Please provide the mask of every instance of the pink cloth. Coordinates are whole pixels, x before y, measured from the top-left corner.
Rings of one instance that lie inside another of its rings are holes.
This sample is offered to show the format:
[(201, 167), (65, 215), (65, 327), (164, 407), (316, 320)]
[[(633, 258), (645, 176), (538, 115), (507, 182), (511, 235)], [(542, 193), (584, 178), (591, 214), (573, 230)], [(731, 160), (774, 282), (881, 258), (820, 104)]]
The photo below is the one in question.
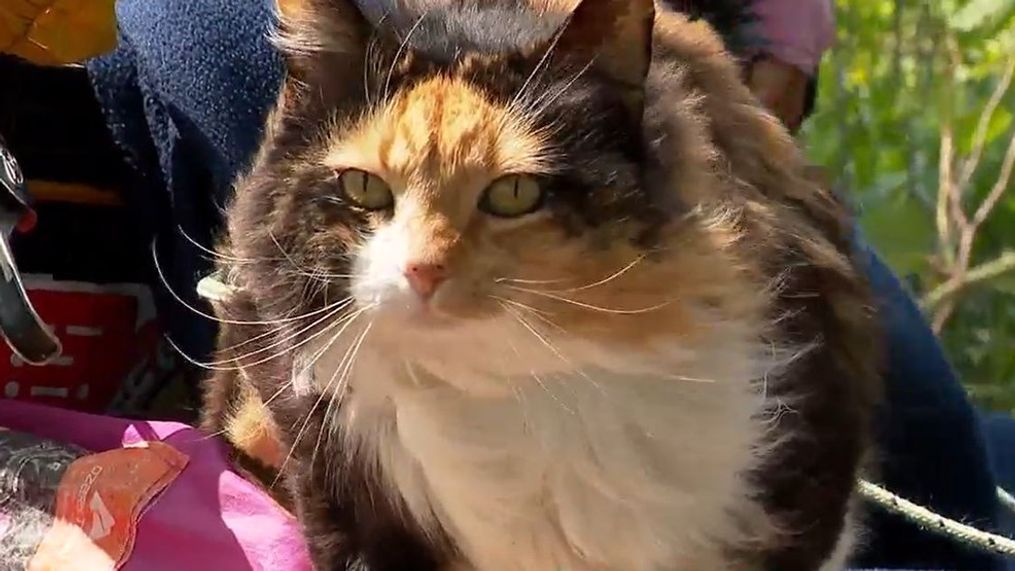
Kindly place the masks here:
[(813, 75), (824, 53), (835, 43), (835, 17), (832, 0), (755, 0), (754, 8), (760, 19), (761, 32), (767, 42), (764, 51), (785, 62), (795, 66), (809, 75)]
[(231, 470), (222, 443), (205, 436), (189, 426), (177, 423), (134, 421), (67, 411), (0, 399), (0, 426), (57, 441), (70, 443), (97, 452), (145, 441), (163, 441), (189, 457), (188, 465), (160, 496), (154, 499), (139, 521), (133, 551), (121, 569), (128, 571), (169, 571), (192, 570), (231, 571), (311, 571), (312, 567), (298, 522), (257, 487)]

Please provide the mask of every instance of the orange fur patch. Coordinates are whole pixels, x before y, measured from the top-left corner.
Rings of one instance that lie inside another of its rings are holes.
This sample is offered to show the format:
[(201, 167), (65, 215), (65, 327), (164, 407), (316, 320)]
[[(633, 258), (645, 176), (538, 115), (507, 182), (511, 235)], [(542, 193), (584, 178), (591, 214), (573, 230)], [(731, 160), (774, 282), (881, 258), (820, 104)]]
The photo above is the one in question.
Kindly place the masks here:
[(549, 162), (540, 137), (526, 129), (524, 118), (514, 115), (511, 110), (491, 102), (463, 80), (437, 76), (400, 94), (385, 106), (366, 116), (350, 129), (338, 132), (324, 162), (335, 169), (359, 168), (381, 176), (398, 192), (422, 192), (434, 194), (434, 190), (466, 181), (471, 177), (490, 179), (512, 172), (535, 173), (546, 172)]
[(281, 444), (278, 438), (278, 431), (269, 411), (252, 389), (247, 388), (241, 397), (240, 402), (228, 416), (225, 429), (227, 437), (232, 444), (249, 456), (261, 462), (266, 466), (277, 468), (281, 466), (284, 456)]

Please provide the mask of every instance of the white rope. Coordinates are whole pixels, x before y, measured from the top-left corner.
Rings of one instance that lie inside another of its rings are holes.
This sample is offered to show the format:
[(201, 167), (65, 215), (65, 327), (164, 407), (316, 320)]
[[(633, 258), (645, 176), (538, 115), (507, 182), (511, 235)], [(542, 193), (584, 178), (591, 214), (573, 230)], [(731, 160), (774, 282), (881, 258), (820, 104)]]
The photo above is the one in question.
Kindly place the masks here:
[(1005, 507), (1011, 511), (1015, 513), (1015, 498), (1012, 494), (1000, 487), (997, 488), (997, 493), (1000, 503)]
[[(859, 494), (864, 498), (892, 513), (899, 515), (926, 530), (958, 541), (964, 544), (981, 550), (1015, 557), (1015, 540), (1002, 536), (986, 532), (942, 516), (903, 498), (877, 485), (865, 480), (858, 480), (857, 487)], [(999, 487), (998, 494), (1001, 501), (1010, 508), (1014, 504), (1007, 504), (1013, 497)]]

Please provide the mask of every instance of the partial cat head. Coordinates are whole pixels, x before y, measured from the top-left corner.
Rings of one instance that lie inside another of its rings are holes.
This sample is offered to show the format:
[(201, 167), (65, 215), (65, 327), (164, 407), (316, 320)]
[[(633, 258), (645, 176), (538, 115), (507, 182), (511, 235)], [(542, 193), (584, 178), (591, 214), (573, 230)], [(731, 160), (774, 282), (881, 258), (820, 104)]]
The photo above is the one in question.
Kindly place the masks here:
[[(281, 316), (320, 311), (330, 303), (356, 314), (357, 327), (371, 327), (370, 342), (408, 360), (421, 359), (463, 367), (513, 373), (574, 367), (572, 362), (613, 358), (591, 348), (564, 355), (563, 344), (644, 348), (653, 338), (670, 342), (682, 335), (722, 336), (732, 342), (755, 341), (759, 291), (738, 275), (743, 269), (722, 253), (736, 235), (724, 222), (683, 224), (694, 208), (683, 199), (718, 189), (721, 182), (712, 172), (715, 153), (705, 132), (701, 93), (680, 89), (666, 94), (668, 110), (648, 109), (661, 95), (653, 95), (649, 69), (652, 60), (654, 9), (652, 0), (581, 0), (573, 9), (513, 1), (442, 3), (419, 0), (387, 13), (365, 14), (350, 0), (297, 0), (283, 2), (278, 42), (287, 56), (289, 74), (254, 173), (241, 182), (230, 219), (232, 255), (263, 262), (237, 271), (267, 311)], [(703, 39), (692, 43), (723, 57), (720, 42), (703, 26), (686, 25)], [(701, 145), (660, 158), (673, 144)], [(684, 115), (676, 128), (659, 115)]]

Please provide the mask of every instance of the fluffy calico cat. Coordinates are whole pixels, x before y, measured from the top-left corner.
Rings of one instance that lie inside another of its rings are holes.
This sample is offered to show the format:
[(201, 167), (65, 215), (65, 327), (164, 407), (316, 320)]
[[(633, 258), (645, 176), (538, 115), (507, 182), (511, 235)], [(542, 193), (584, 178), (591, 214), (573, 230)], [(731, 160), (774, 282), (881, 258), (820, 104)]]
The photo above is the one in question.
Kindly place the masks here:
[(870, 298), (850, 255), (849, 214), (828, 192), (807, 178), (805, 162), (785, 130), (751, 96), (721, 41), (708, 25), (642, 0), (514, 0), (412, 1), (373, 18), (349, 0), (284, 1), (278, 42), (287, 57), (288, 75), (257, 161), (237, 186), (219, 269), (233, 291), (215, 307), (224, 325), (204, 422), (209, 430), (224, 431), (252, 465), (279, 472), (320, 570), (625, 571), (828, 570), (841, 568), (850, 546), (852, 489), (869, 443), (871, 414), (879, 396)]

